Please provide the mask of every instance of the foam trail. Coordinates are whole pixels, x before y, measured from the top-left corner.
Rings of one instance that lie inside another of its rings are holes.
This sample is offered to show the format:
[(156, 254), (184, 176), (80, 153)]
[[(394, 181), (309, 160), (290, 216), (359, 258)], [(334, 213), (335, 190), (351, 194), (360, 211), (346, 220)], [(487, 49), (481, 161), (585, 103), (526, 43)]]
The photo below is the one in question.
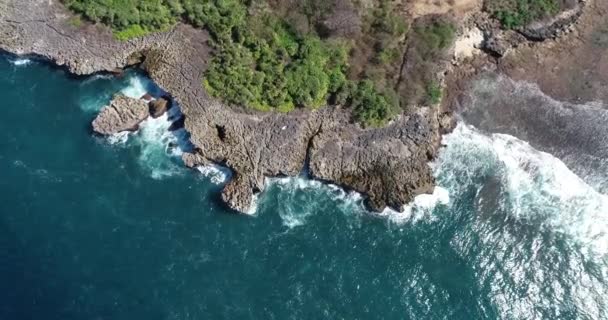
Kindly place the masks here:
[(587, 251), (604, 256), (608, 252), (608, 196), (598, 192), (567, 168), (565, 164), (552, 155), (535, 150), (527, 143), (509, 135), (502, 134), (484, 135), (470, 126), (459, 124), (454, 132), (444, 137), (447, 147), (441, 152), (435, 168), (439, 183), (457, 197), (462, 196), (473, 186), (482, 191), (488, 177), (494, 177), (499, 182), (498, 209), (525, 223), (538, 224), (543, 228), (562, 233), (572, 238)]

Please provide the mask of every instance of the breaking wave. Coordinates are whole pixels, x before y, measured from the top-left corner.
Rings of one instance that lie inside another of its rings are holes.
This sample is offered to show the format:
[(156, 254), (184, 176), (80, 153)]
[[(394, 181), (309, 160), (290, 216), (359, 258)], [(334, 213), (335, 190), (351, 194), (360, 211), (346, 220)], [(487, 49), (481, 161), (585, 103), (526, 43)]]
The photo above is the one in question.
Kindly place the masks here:
[(118, 92), (132, 98), (140, 99), (144, 94), (149, 93), (153, 96), (161, 96), (163, 93), (161, 89), (157, 87), (154, 83), (143, 75), (133, 70), (128, 70), (121, 76), (117, 76), (109, 74), (97, 74), (89, 77), (80, 83), (79, 88), (83, 93), (79, 102), (80, 107), (84, 112), (98, 113), (104, 106), (108, 105), (114, 95)]
[[(378, 216), (396, 224), (415, 223), (421, 220), (431, 220), (433, 210), (439, 205), (446, 205), (449, 201), (449, 195), (446, 189), (437, 186), (433, 194), (424, 194), (418, 196), (400, 212), (390, 209), (385, 209), (381, 214), (368, 211), (364, 203), (364, 196), (356, 191), (348, 191), (338, 186), (303, 177), (285, 177), (283, 178), (266, 178), (267, 191), (273, 193), (278, 198), (277, 209), (284, 225), (289, 228), (293, 228), (304, 225), (315, 213), (324, 211), (324, 206), (333, 206), (346, 215), (355, 217), (361, 214)], [(262, 197), (262, 203), (266, 200)]]
[(449, 205), (450, 197), (448, 190), (438, 186), (434, 190), (432, 194), (423, 194), (419, 195), (409, 204), (405, 206), (401, 212), (388, 208), (382, 211), (379, 215), (387, 218), (392, 222), (397, 224), (414, 223), (424, 220), (432, 221), (437, 218), (433, 214), (433, 212), (438, 205)]
[(155, 179), (160, 179), (182, 173), (184, 169), (181, 161), (181, 157), (184, 152), (191, 149), (187, 132), (183, 129), (172, 131), (168, 131), (175, 118), (165, 114), (155, 119), (150, 117), (141, 123), (137, 132), (120, 132), (108, 137), (108, 142), (112, 144), (122, 145), (139, 148), (139, 153), (138, 160), (144, 169), (149, 172), (151, 177)]
[(608, 197), (598, 192), (567, 168), (565, 164), (550, 154), (535, 150), (527, 143), (509, 135), (501, 134), (484, 135), (472, 127), (460, 123), (454, 132), (444, 137), (444, 143), (448, 145), (441, 153), (435, 165), (436, 174), (440, 185), (449, 190), (454, 197), (464, 197), (467, 192), (474, 190), (478, 199), (479, 211), (489, 211), (493, 210), (505, 213), (521, 222), (538, 226), (542, 229), (561, 233), (575, 240), (579, 245), (602, 256), (608, 253)]
[(151, 94), (153, 96), (159, 96), (163, 94), (163, 91), (150, 79), (138, 73), (133, 73), (128, 75), (128, 86), (121, 90), (121, 93), (129, 97), (138, 99), (147, 93)]
[(231, 175), (231, 171), (227, 168), (216, 165), (208, 165), (204, 166), (200, 166), (196, 169), (204, 176), (210, 179), (212, 183), (217, 185), (221, 185), (225, 183), (230, 179)]
[[(342, 212), (348, 214), (364, 210), (362, 198), (360, 194), (355, 192), (348, 192), (338, 186), (327, 184), (301, 176), (297, 177), (265, 178), (266, 190), (256, 201), (258, 206), (277, 206), (276, 210), (281, 218), (283, 225), (290, 229), (304, 225), (315, 213), (323, 211), (326, 206), (338, 204), (337, 209)], [(272, 200), (265, 195), (267, 194), (273, 194)], [(252, 213), (258, 210), (253, 208)]]

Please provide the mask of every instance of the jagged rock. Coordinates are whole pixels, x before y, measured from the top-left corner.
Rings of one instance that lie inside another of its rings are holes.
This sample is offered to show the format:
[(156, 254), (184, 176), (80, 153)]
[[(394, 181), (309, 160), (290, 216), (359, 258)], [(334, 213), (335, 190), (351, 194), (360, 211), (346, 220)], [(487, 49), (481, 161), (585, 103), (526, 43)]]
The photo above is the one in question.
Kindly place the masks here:
[(373, 210), (382, 211), (386, 206), (399, 210), (418, 194), (432, 192), (434, 187), (434, 179), (428, 163), (428, 154), (434, 154), (438, 147), (440, 139), (436, 114), (433, 110), (426, 108), (421, 111), (397, 120), (386, 128), (370, 130), (364, 130), (352, 127), (347, 130), (343, 130), (342, 119), (335, 118), (323, 123), (321, 130), (313, 142), (310, 158), (310, 171), (313, 176), (324, 181), (331, 181), (368, 195), (368, 204)]
[(161, 98), (156, 99), (149, 102), (149, 111), (150, 115), (154, 118), (157, 118), (164, 114), (168, 109), (170, 105), (170, 102), (166, 99), (161, 97)]
[(204, 165), (209, 164), (209, 161), (208, 161), (198, 153), (184, 153), (182, 156), (182, 160), (187, 167), (191, 168), (195, 168), (195, 167)]
[(111, 102), (109, 106), (104, 107), (93, 121), (92, 124), (93, 130), (98, 133), (104, 135), (109, 135), (123, 131), (130, 131), (137, 130), (139, 124), (148, 117), (148, 109), (146, 104), (144, 101), (127, 97), (123, 95), (117, 95)]
[(240, 175), (235, 175), (232, 179), (224, 188), (221, 196), (223, 201), (231, 208), (240, 212), (244, 212), (245, 213), (250, 211), (253, 205), (253, 198), (254, 194), (252, 189), (249, 186), (249, 184), (246, 178)]

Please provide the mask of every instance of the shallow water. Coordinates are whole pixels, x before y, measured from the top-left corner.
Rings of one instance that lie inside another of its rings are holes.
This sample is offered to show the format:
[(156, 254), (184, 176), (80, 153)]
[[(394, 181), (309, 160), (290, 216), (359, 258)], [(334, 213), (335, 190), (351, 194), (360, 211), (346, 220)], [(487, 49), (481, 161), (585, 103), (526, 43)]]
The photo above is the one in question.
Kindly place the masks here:
[(44, 64), (0, 57), (0, 95), (5, 101), (0, 129), (0, 319), (521, 319), (606, 319), (608, 230), (608, 199), (575, 175), (558, 158), (536, 151), (525, 142), (507, 135), (486, 135), (463, 123), (444, 140), (447, 146), (433, 165), (440, 186), (434, 195), (420, 198), (402, 213), (371, 214), (362, 209), (361, 196), (302, 178), (270, 179), (268, 189), (257, 198), (257, 209), (252, 216), (230, 214), (219, 201), (219, 191), (228, 174), (218, 168), (184, 169), (179, 160), (180, 147), (168, 147), (184, 141), (186, 133), (168, 134), (169, 118), (149, 120), (138, 133), (101, 138), (90, 135), (89, 123), (98, 111), (117, 91), (137, 96), (153, 85), (134, 71), (119, 79), (102, 76), (76, 79)]

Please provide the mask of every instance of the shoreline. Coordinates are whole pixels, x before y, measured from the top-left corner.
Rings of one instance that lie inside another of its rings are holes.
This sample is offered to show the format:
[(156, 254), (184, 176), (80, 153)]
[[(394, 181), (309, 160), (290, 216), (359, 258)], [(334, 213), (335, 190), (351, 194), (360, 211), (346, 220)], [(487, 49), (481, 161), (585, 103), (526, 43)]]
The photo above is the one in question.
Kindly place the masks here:
[[(32, 9), (26, 4), (11, 0), (0, 0), (6, 4), (7, 10), (0, 15), (0, 50), (18, 56), (31, 56), (68, 71), (69, 76), (79, 77), (100, 73), (104, 74), (137, 65), (163, 90), (180, 105), (185, 118), (185, 130), (190, 133), (196, 153), (184, 157), (184, 161), (189, 168), (212, 163), (229, 168), (233, 174), (222, 192), (222, 200), (233, 209), (244, 213), (251, 205), (253, 195), (265, 189), (265, 177), (298, 176), (304, 166), (309, 165), (311, 179), (339, 186), (347, 191), (355, 191), (364, 195), (369, 209), (380, 213), (386, 207), (400, 211), (418, 195), (431, 193), (434, 188), (434, 179), (428, 162), (434, 160), (441, 145), (441, 135), (453, 129), (455, 120), (451, 112), (452, 88), (449, 82), (445, 89), (446, 97), (441, 107), (422, 107), (410, 114), (402, 115), (383, 128), (363, 129), (351, 121), (349, 113), (338, 106), (328, 106), (315, 111), (295, 110), (287, 114), (257, 112), (223, 104), (208, 96), (200, 81), (210, 58), (209, 37), (205, 31), (179, 23), (171, 30), (124, 42), (115, 41), (107, 28), (88, 24), (78, 29), (66, 23), (71, 14), (57, 2), (38, 2)], [(461, 66), (446, 66), (447, 77), (460, 73)]]

